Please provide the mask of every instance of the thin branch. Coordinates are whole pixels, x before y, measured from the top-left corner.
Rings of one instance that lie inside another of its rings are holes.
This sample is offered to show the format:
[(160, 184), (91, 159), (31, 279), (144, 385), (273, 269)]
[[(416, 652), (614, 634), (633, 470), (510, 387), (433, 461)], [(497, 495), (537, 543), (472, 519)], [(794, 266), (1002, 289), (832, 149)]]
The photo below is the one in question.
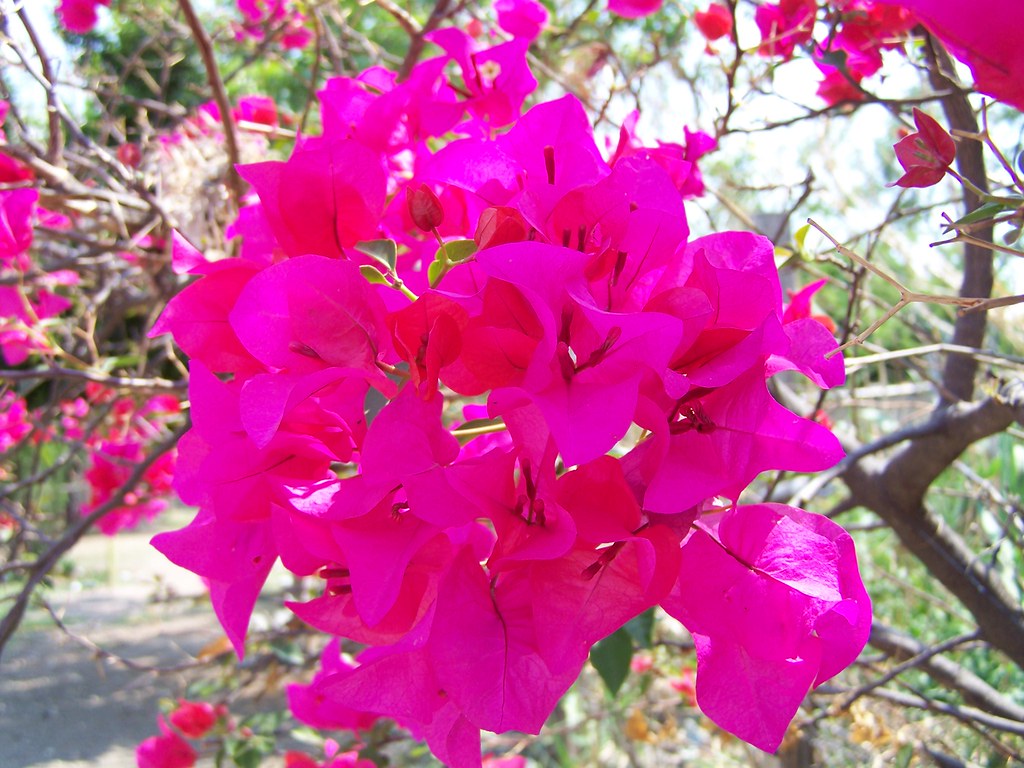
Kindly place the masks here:
[(147, 457), (136, 466), (124, 483), (108, 500), (86, 516), (80, 518), (67, 529), (61, 538), (40, 557), (31, 575), (14, 599), (14, 604), (0, 623), (0, 656), (22, 620), (33, 592), (66, 554), (97, 521), (122, 505), (126, 497), (138, 484), (147, 470), (164, 454), (176, 445), (189, 426), (185, 424), (163, 441), (154, 446)]
[(47, 612), (56, 625), (66, 636), (79, 645), (93, 653), (95, 657), (109, 660), (134, 671), (160, 675), (180, 672), (207, 665), (209, 660), (194, 659), (175, 665), (163, 667), (139, 663), (104, 649), (89, 639), (74, 632), (66, 625), (53, 608), (46, 600), (40, 600), (40, 604)]
[(896, 288), (902, 297), (886, 313), (853, 339), (844, 343), (829, 353), (829, 356), (840, 353), (843, 349), (861, 344), (880, 327), (904, 308), (913, 303), (925, 303), (957, 306), (967, 309), (973, 309), (990, 300), (983, 298), (975, 298), (959, 296), (948, 296), (918, 293), (907, 288), (895, 278), (840, 243), (820, 225), (811, 218), (807, 222), (828, 239), (839, 252), (857, 264)]
[(948, 688), (958, 691), (964, 696), (967, 703), (995, 715), (1024, 723), (1024, 707), (998, 691), (976, 675), (950, 659), (937, 656), (949, 643), (929, 648), (912, 637), (877, 622), (873, 625), (869, 642), (872, 646), (893, 656), (916, 661), (915, 665)]
[[(856, 700), (891, 681), (904, 672), (923, 665), (935, 656), (962, 645), (979, 639), (979, 631), (975, 631), (952, 638), (933, 646), (923, 648), (908, 659), (894, 666), (882, 676), (863, 685), (852, 691), (844, 697), (838, 705), (840, 710), (847, 710)], [(873, 626), (873, 633), (878, 632), (877, 628)]]
[(111, 376), (90, 371), (55, 367), (45, 368), (0, 370), (0, 378), (12, 381), (32, 379), (78, 379), (102, 384), (112, 388), (123, 388), (137, 390), (178, 391), (187, 389), (189, 383), (184, 380), (175, 381), (159, 378), (151, 378)]
[(47, 162), (55, 165), (59, 164), (63, 147), (63, 135), (60, 125), (60, 118), (55, 88), (56, 84), (52, 68), (48, 57), (23, 5), (18, 7), (17, 14), (26, 31), (39, 59), (42, 75), (45, 80), (45, 86), (47, 102), (47, 115), (49, 130), (49, 139), (46, 157)]
[(240, 206), (244, 191), (244, 186), (236, 167), (240, 163), (240, 158), (235, 130), (235, 125), (231, 107), (215, 57), (211, 40), (196, 14), (190, 0), (179, 0), (179, 5), (185, 16), (201, 55), (215, 102), (217, 103), (225, 136), (225, 143), (229, 161), (229, 167), (227, 172), (228, 182), (236, 208)]

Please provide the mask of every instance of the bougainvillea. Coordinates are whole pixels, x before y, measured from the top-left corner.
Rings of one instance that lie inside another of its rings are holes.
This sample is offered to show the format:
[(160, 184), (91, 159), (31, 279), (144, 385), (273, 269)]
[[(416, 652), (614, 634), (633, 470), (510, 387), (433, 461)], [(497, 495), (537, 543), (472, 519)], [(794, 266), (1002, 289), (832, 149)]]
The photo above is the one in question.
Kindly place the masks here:
[(943, 178), (955, 158), (956, 148), (954, 140), (936, 120), (926, 113), (914, 107), (913, 116), (917, 131), (907, 135), (894, 145), (895, 155), (905, 172), (893, 185), (907, 188), (932, 186)]
[(152, 540), (168, 558), (205, 578), (215, 610), (240, 656), (254, 603), (274, 562), (322, 582), (322, 595), (288, 607), (314, 628), (368, 646), (353, 662), (329, 645), (320, 675), (289, 695), (295, 715), (313, 724), (365, 728), (382, 715), (409, 729), (450, 766), (480, 766), (480, 730), (537, 732), (584, 666), (594, 643), (658, 604), (692, 630), (698, 649), (697, 702), (718, 723), (763, 749), (775, 750), (804, 695), (851, 663), (867, 639), (871, 615), (848, 535), (828, 520), (782, 505), (739, 506), (742, 491), (764, 470), (825, 470), (844, 455), (831, 431), (782, 407), (768, 389), (771, 375), (795, 369), (823, 388), (843, 382), (843, 364), (827, 326), (809, 316), (809, 292), (791, 309), (784, 305), (771, 242), (748, 232), (724, 232), (691, 239), (682, 200), (702, 191), (696, 162), (715, 142), (701, 133), (687, 133), (687, 144), (646, 149), (634, 138), (632, 116), (610, 158), (602, 156), (581, 103), (570, 96), (518, 113), (533, 84), (519, 40), (484, 49), (458, 29), (431, 33), (444, 54), (418, 64), (403, 83), (381, 70), (331, 81), (322, 92), (323, 136), (300, 140), (290, 158), (242, 168), (259, 199), (240, 215), (241, 257), (211, 263), (179, 239), (175, 262), (199, 278), (170, 302), (155, 332), (170, 332), (191, 359), (191, 431), (182, 439), (175, 488), (199, 513), (188, 527)]

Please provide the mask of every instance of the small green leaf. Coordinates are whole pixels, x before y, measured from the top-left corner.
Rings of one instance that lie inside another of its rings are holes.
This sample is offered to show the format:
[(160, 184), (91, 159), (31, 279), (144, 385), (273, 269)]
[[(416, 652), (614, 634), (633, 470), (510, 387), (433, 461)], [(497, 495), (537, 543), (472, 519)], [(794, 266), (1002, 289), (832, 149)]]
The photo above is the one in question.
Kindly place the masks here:
[(655, 620), (654, 608), (651, 608), (635, 617), (628, 622), (623, 627), (632, 639), (636, 647), (647, 649), (651, 647), (653, 638), (653, 632)]
[(397, 262), (397, 245), (395, 241), (388, 239), (381, 239), (361, 242), (356, 244), (355, 248), (361, 252), (374, 258), (391, 270), (395, 269)]
[(381, 284), (388, 285), (387, 281), (383, 274), (375, 267), (371, 265), (365, 264), (359, 266), (359, 270), (366, 280), (372, 284)]
[(806, 237), (810, 229), (810, 224), (805, 224), (797, 230), (794, 236), (794, 242), (797, 247), (797, 251), (802, 254), (806, 253), (805, 243)]
[(271, 643), (271, 650), (275, 657), (281, 662), (290, 666), (300, 666), (304, 664), (306, 660), (298, 644), (294, 642), (281, 640), (276, 640)]
[(594, 645), (590, 652), (590, 661), (601, 677), (607, 689), (612, 696), (616, 695), (628, 675), (633, 652), (633, 642), (629, 634), (623, 627)]
[(240, 768), (259, 768), (264, 756), (260, 750), (248, 745), (245, 745), (237, 751), (232, 754), (232, 760)]
[(290, 731), (290, 736), (298, 742), (312, 746), (322, 748), (324, 742), (324, 738), (322, 734), (309, 726), (302, 725), (294, 728)]
[(477, 251), (475, 241), (462, 239), (446, 242), (444, 249), (439, 248), (435, 254), (435, 260), (441, 261), (445, 252), (447, 253), (448, 260), (453, 263), (460, 263), (469, 259)]
[(951, 224), (946, 225), (946, 233), (961, 225), (969, 224), (990, 219), (1007, 210), (1012, 210), (1006, 205), (999, 202), (987, 202)]
[(427, 274), (428, 278), (428, 284), (432, 287), (436, 286), (440, 278), (445, 267), (443, 263), (439, 260), (435, 260), (429, 265)]
[(848, 56), (847, 51), (840, 49), (836, 49), (819, 53), (816, 58), (823, 63), (841, 70), (845, 70)]

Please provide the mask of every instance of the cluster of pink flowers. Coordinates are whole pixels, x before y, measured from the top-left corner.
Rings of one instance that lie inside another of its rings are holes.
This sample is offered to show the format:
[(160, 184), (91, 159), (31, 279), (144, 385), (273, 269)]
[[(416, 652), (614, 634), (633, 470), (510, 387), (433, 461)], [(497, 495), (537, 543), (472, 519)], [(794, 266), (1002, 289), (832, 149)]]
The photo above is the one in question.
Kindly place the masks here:
[[(88, 385), (85, 397), (63, 404), (62, 427), (67, 438), (83, 440), (88, 448), (90, 464), (83, 475), (90, 489), (90, 500), (82, 506), (81, 514), (87, 515), (108, 502), (126, 483), (138, 464), (146, 457), (153, 444), (166, 435), (168, 423), (180, 417), (180, 405), (176, 397), (169, 395), (153, 396), (140, 405), (133, 397), (117, 397), (114, 392), (95, 385)], [(123, 502), (98, 520), (97, 527), (108, 536), (135, 527), (142, 522), (154, 518), (167, 507), (167, 498), (171, 495), (176, 453), (170, 450), (158, 458), (145, 470), (138, 485), (124, 497)], [(96, 408), (110, 409), (101, 429), (83, 430), (81, 420), (89, 418)]]
[(450, 766), (480, 766), (480, 730), (537, 732), (586, 662), (592, 644), (657, 604), (688, 626), (698, 647), (697, 701), (716, 722), (761, 748), (774, 750), (806, 692), (850, 664), (867, 640), (871, 613), (848, 534), (829, 520), (777, 504), (739, 505), (739, 494), (764, 470), (817, 471), (836, 463), (843, 451), (829, 430), (782, 407), (768, 393), (768, 378), (795, 369), (825, 388), (842, 382), (844, 368), (833, 337), (804, 304), (787, 313), (769, 241), (733, 231), (690, 240), (682, 197), (695, 193), (695, 146), (643, 148), (628, 129), (611, 159), (602, 158), (582, 106), (571, 96), (519, 112), (534, 84), (521, 37), (486, 48), (457, 28), (431, 33), (443, 55), (420, 63), (402, 83), (382, 68), (330, 81), (320, 94), (324, 135), (300, 140), (290, 158), (241, 168), (259, 200), (243, 210), (234, 229), (242, 238), (240, 257), (211, 263), (179, 238), (174, 245), (178, 268), (200, 277), (170, 302), (154, 332), (170, 332), (190, 358), (191, 431), (182, 439), (175, 488), (199, 513), (188, 527), (153, 538), (160, 552), (206, 579), (215, 611), (240, 655), (256, 599), (274, 562), (323, 582), (322, 595), (288, 607), (314, 628), (370, 646), (350, 665), (334, 646), (315, 682), (291, 697), (296, 715), (312, 723), (359, 728), (384, 715), (408, 728)]
[(1024, 52), (1019, 44), (1018, 30), (1024, 22), (1024, 5), (1014, 0), (983, 0), (965, 14), (963, 2), (956, 0), (824, 0), (780, 0), (759, 4), (754, 15), (762, 38), (760, 54), (790, 60), (798, 47), (806, 47), (823, 75), (817, 93), (828, 105), (864, 100), (866, 95), (860, 86), (861, 81), (881, 70), (883, 50), (904, 50), (904, 42), (912, 29), (920, 24), (942, 41), (952, 54), (970, 67), (978, 90), (1019, 108), (1024, 108)]
[[(59, 430), (64, 439), (83, 441), (89, 449), (90, 465), (84, 476), (91, 489), (91, 498), (81, 511), (86, 515), (109, 500), (119, 490), (152, 443), (163, 434), (168, 420), (176, 418), (181, 409), (176, 397), (156, 396), (139, 406), (133, 398), (119, 397), (95, 384), (88, 385), (86, 395), (60, 404), (61, 415), (58, 421), (37, 430), (39, 420), (16, 391), (2, 392), (3, 416), (0, 420), (0, 454), (29, 436), (38, 441), (53, 439)], [(17, 184), (33, 180), (32, 170), (0, 152), (0, 184), (12, 185), (0, 191), (0, 273), (18, 278), (0, 286), (0, 362), (7, 366), (21, 366), (34, 355), (46, 355), (53, 350), (45, 329), (46, 322), (73, 306), (68, 298), (53, 292), (57, 287), (77, 285), (79, 276), (70, 270), (45, 271), (30, 257), (34, 228), (41, 225), (56, 229), (69, 229), (73, 222), (38, 205), (38, 190)], [(97, 526), (108, 535), (153, 517), (167, 505), (163, 497), (170, 495), (174, 453), (165, 454), (147, 470), (140, 487), (128, 495), (123, 505), (101, 518)], [(84, 427), (82, 423), (91, 418), (97, 405), (111, 410), (111, 417), (105, 421), (102, 429)], [(0, 125), (7, 112), (7, 102), (0, 102)], [(6, 140), (0, 129), (0, 142)]]
[(819, 10), (817, 0), (780, 0), (780, 2), (762, 4), (756, 9), (755, 19), (762, 38), (759, 50), (761, 55), (790, 60), (798, 47), (811, 46), (812, 57), (824, 76), (816, 93), (829, 105), (847, 101), (861, 101), (866, 97), (859, 85), (864, 78), (876, 73), (882, 66), (882, 50), (902, 49), (906, 34), (917, 22), (908, 11), (876, 0), (829, 0), (825, 8), (828, 33), (822, 40), (814, 42), (815, 24)]
[(952, 54), (970, 68), (978, 91), (1024, 111), (1024, 46), (1020, 46), (1020, 31), (1024, 26), (1024, 4), (1014, 0), (980, 0), (968, 6), (958, 0), (886, 0), (892, 4), (907, 10), (948, 48)]
[[(42, 327), (46, 320), (59, 315), (71, 306), (68, 300), (54, 292), (55, 287), (75, 284), (79, 277), (71, 271), (61, 270), (43, 273), (35, 267), (29, 253), (34, 238), (33, 228), (39, 224), (58, 229), (70, 228), (71, 222), (65, 217), (38, 206), (39, 192), (28, 184), (35, 178), (32, 169), (0, 151), (0, 204), (0, 273), (18, 280), (6, 280), (0, 287), (0, 363), (10, 366), (20, 365), (33, 353), (49, 350), (49, 343)], [(8, 102), (0, 101), (0, 126), (5, 120), (9, 107)], [(0, 127), (0, 143), (6, 142), (6, 136)]]
[(270, 34), (275, 35), (285, 49), (303, 48), (312, 40), (313, 34), (306, 24), (306, 17), (302, 14), (291, 0), (236, 0), (237, 7), (242, 17), (242, 22), (235, 24), (235, 33), (238, 40), (250, 39), (262, 41)]
[(56, 11), (58, 20), (64, 28), (73, 33), (82, 34), (90, 32), (96, 25), (98, 21), (98, 10), (100, 6), (109, 7), (111, 0), (61, 0)]
[(149, 737), (139, 744), (136, 750), (136, 763), (139, 768), (190, 768), (196, 764), (199, 754), (190, 741), (204, 738), (220, 723), (230, 726), (227, 708), (222, 705), (215, 706), (207, 702), (181, 700), (165, 719), (162, 715), (156, 719), (161, 735)]

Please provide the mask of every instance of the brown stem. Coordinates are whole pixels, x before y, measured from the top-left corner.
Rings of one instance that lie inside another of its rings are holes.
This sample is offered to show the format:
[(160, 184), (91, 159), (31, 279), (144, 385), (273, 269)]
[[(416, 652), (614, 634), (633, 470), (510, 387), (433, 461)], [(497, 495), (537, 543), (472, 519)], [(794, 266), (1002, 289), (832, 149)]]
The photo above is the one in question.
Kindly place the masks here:
[[(949, 92), (941, 101), (949, 127), (955, 131), (978, 133), (979, 126), (967, 97), (956, 84), (952, 59), (936, 40), (930, 39), (926, 49), (929, 65), (929, 79), (936, 90)], [(990, 298), (993, 286), (993, 259), (991, 251), (976, 243), (966, 242), (963, 251), (964, 261), (960, 295), (984, 298)], [(947, 359), (943, 375), (943, 382), (946, 392), (964, 401), (972, 399), (978, 366), (976, 361), (968, 357), (952, 356)], [(962, 141), (957, 148), (956, 164), (959, 174), (985, 194), (989, 189), (985, 168), (982, 142)], [(955, 323), (951, 344), (972, 347), (983, 347), (987, 321), (985, 312), (972, 312), (959, 315)], [(964, 213), (972, 212), (982, 202), (969, 186), (964, 185)], [(993, 229), (991, 223), (973, 234), (974, 239), (992, 242)], [(943, 397), (944, 402), (949, 402), (948, 395)]]
[[(403, 81), (407, 79), (413, 68), (419, 60), (426, 45), (425, 36), (435, 29), (452, 13), (459, 8), (451, 9), (451, 0), (438, 0), (426, 23), (419, 29), (409, 26), (404, 27), (408, 33), (411, 29), (409, 49), (398, 71), (398, 80)], [(389, 3), (385, 3), (384, 7), (386, 8)]]
[(857, 503), (873, 510), (890, 525), (905, 547), (925, 565), (931, 575), (953, 593), (972, 614), (986, 640), (1024, 669), (1024, 611), (1009, 593), (1002, 581), (968, 545), (961, 536), (925, 505), (924, 496), (931, 484), (968, 447), (979, 440), (1001, 432), (1024, 417), (1024, 398), (1015, 397), (1019, 389), (1009, 387), (1001, 394), (978, 403), (950, 405), (932, 416), (929, 432), (917, 436), (901, 451), (885, 462), (862, 460), (851, 465), (842, 475)]
[(185, 16), (201, 55), (215, 102), (218, 106), (225, 135), (225, 143), (229, 161), (229, 166), (227, 174), (228, 182), (236, 208), (240, 205), (244, 190), (243, 182), (236, 169), (240, 161), (234, 120), (231, 107), (215, 57), (211, 40), (196, 14), (190, 0), (179, 0), (179, 5)]
[(79, 519), (71, 525), (61, 538), (36, 561), (32, 574), (14, 599), (13, 605), (0, 623), (0, 655), (20, 624), (32, 595), (36, 588), (57, 565), (61, 559), (97, 521), (124, 503), (125, 498), (140, 482), (144, 474), (157, 459), (175, 446), (188, 427), (187, 423), (153, 448), (149, 455), (136, 466), (126, 481), (107, 502), (98, 507), (88, 515)]
[(63, 146), (63, 136), (60, 125), (60, 118), (57, 103), (54, 74), (48, 57), (24, 7), (20, 6), (17, 11), (18, 16), (29, 37), (39, 59), (42, 74), (46, 82), (47, 112), (49, 132), (49, 141), (46, 156), (47, 162), (55, 165), (59, 164)]

